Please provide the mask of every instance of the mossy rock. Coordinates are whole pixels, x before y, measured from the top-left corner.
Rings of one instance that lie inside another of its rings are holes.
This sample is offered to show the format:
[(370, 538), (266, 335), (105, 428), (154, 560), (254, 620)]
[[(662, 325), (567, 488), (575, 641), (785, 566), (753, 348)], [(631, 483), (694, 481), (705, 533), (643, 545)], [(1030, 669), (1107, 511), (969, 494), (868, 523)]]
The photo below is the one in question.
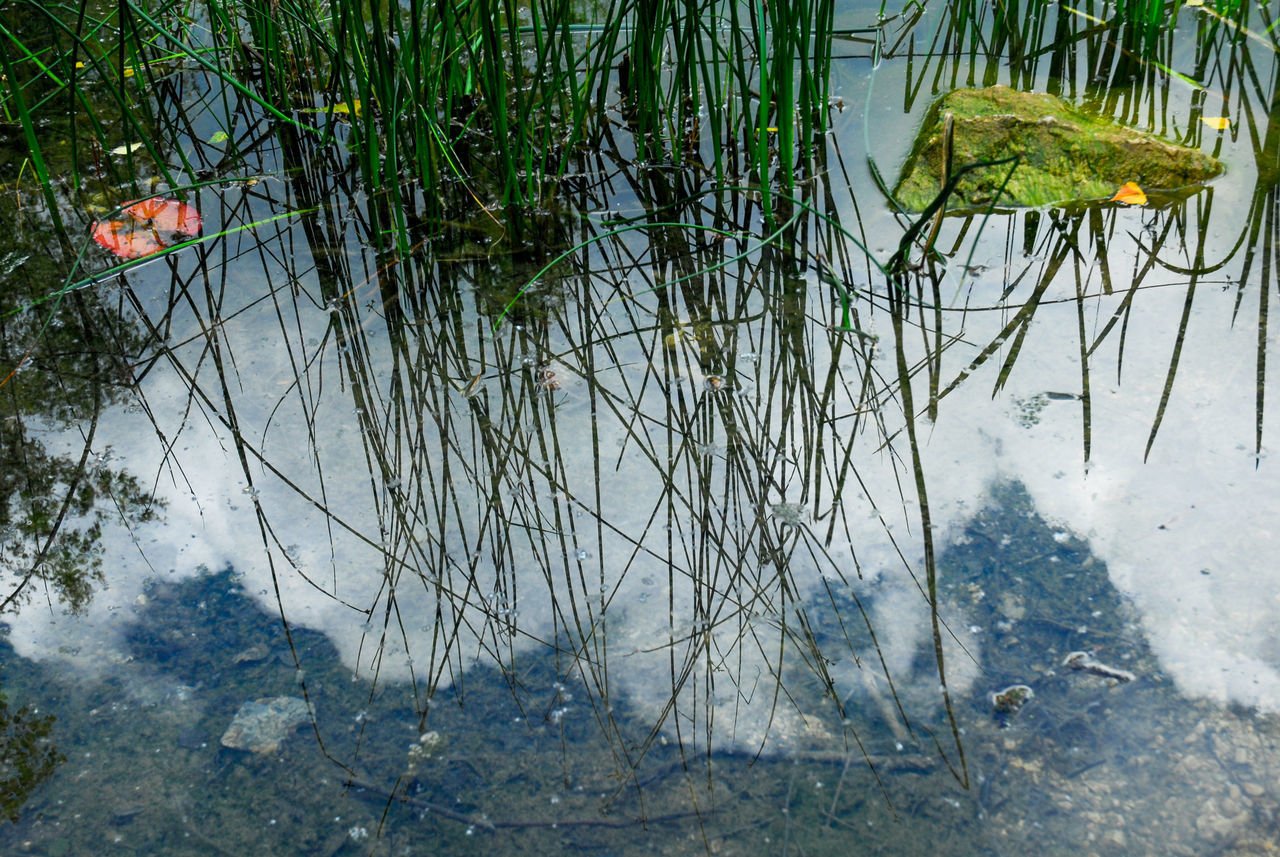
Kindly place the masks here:
[(1124, 183), (1136, 182), (1145, 190), (1174, 190), (1198, 184), (1222, 173), (1220, 161), (1195, 149), (1174, 144), (1144, 132), (1080, 113), (1053, 95), (1019, 92), (1002, 85), (979, 90), (955, 90), (931, 107), (895, 190), (895, 198), (909, 210), (922, 211), (939, 193), (946, 114), (954, 115), (952, 174), (968, 164), (1017, 156), (1021, 158), (999, 199), (995, 199), (1012, 164), (981, 168), (963, 175), (947, 207), (954, 209), (985, 207), (994, 200), (997, 205), (1031, 207), (1111, 198)]

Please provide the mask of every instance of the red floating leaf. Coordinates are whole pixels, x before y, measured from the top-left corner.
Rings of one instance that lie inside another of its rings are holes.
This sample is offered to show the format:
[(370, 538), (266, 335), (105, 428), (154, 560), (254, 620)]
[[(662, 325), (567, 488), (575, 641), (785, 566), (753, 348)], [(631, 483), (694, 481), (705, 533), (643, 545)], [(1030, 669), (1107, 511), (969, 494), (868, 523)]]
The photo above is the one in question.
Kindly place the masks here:
[(200, 215), (193, 206), (175, 199), (151, 198), (126, 206), (124, 212), (160, 232), (172, 232), (191, 237), (199, 233), (201, 222)]
[(200, 233), (201, 217), (194, 207), (175, 199), (151, 198), (127, 205), (123, 210), (124, 219), (96, 222), (93, 227), (92, 236), (95, 241), (112, 253), (125, 259), (137, 259), (156, 253), (170, 246), (171, 242), (166, 240), (177, 236), (192, 237)]
[(165, 248), (152, 230), (137, 227), (136, 221), (104, 221), (95, 223), (92, 232), (93, 240), (115, 255), (128, 259), (138, 259), (155, 253)]

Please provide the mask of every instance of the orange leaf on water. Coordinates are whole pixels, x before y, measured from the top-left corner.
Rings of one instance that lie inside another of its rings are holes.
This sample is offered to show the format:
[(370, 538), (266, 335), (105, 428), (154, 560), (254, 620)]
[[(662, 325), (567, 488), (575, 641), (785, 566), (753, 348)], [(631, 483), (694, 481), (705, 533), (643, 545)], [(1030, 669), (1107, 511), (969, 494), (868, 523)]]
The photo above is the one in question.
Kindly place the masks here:
[(1120, 188), (1110, 200), (1131, 205), (1145, 205), (1147, 202), (1147, 196), (1136, 182), (1128, 182)]
[(175, 199), (152, 198), (128, 204), (123, 210), (124, 219), (97, 222), (93, 225), (92, 236), (93, 240), (115, 255), (128, 259), (138, 259), (164, 250), (177, 240), (177, 236), (191, 237), (200, 233), (201, 217), (194, 207)]
[(199, 234), (201, 222), (200, 215), (193, 206), (175, 199), (151, 198), (126, 206), (123, 212), (161, 232), (175, 232), (190, 237)]
[(102, 221), (94, 224), (92, 234), (93, 240), (112, 253), (126, 259), (135, 259), (144, 257), (160, 251), (166, 246), (160, 242), (152, 230), (137, 228), (137, 223), (130, 221)]

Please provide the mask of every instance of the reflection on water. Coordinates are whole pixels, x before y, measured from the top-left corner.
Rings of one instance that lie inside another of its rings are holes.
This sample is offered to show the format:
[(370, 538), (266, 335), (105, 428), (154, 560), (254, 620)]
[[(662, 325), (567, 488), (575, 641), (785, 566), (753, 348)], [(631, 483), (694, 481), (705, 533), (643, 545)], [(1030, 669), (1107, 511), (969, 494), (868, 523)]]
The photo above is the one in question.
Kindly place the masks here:
[[(982, 676), (958, 709), (974, 785), (963, 791), (932, 751), (893, 748), (887, 726), (867, 732), (883, 745), (869, 755), (817, 751), (763, 759), (723, 752), (693, 769), (673, 744), (654, 750), (621, 779), (580, 680), (563, 680), (550, 656), (528, 658), (515, 685), (494, 669), (473, 669), (462, 691), (439, 694), (426, 737), (405, 707), (405, 684), (356, 682), (323, 635), (295, 629), (292, 639), (242, 591), (243, 578), (230, 570), (148, 588), (125, 623), (126, 661), (96, 676), (60, 676), (6, 655), (9, 692), (43, 697), (60, 711), (59, 731), (68, 760), (53, 783), (33, 798), (21, 822), (3, 835), (15, 853), (64, 854), (109, 846), (124, 854), (233, 854), (265, 849), (277, 854), (472, 853), (512, 850), (646, 853), (674, 847), (734, 854), (847, 847), (850, 835), (871, 853), (1011, 853), (1033, 847), (1050, 854), (1142, 853), (1154, 842), (1174, 853), (1262, 853), (1273, 820), (1278, 746), (1274, 723), (1206, 704), (1188, 704), (1163, 673), (1102, 565), (1076, 537), (1036, 516), (1020, 486), (1005, 484), (939, 560), (949, 597), (965, 605), (983, 642)], [(275, 752), (260, 754), (221, 747), (220, 740), (244, 700), (303, 695), (317, 722), (295, 730)], [(1129, 683), (1064, 668), (1063, 656), (1082, 646), (1136, 674)], [(1016, 680), (1034, 688), (1034, 698), (1007, 720), (994, 717), (987, 693)], [(647, 719), (623, 704), (615, 716), (628, 728), (644, 729)], [(300, 690), (297, 663), (306, 671), (306, 691)]]
[[(370, 253), (380, 203), (351, 196), (296, 142), (252, 152), (262, 173), (288, 168), (291, 179), (206, 189), (200, 207), (213, 239), (110, 288), (95, 283), (82, 327), (137, 380), (124, 405), (94, 400), (91, 436), (41, 426), (52, 452), (100, 453), (130, 479), (110, 490), (130, 524), (93, 533), (107, 585), (76, 616), (37, 602), (12, 619), (3, 650), (9, 710), (56, 716), (53, 738), (65, 761), (0, 840), (15, 853), (299, 854), (773, 852), (933, 853), (1264, 853), (1276, 824), (1280, 658), (1269, 546), (1278, 507), (1263, 440), (1272, 234), (1266, 207), (1221, 206), (1232, 192), (1271, 200), (1270, 133), (1221, 152), (1232, 169), (1219, 185), (1145, 209), (1093, 207), (953, 218), (890, 261), (907, 225), (838, 187), (873, 187), (865, 174), (814, 184), (767, 228), (743, 196), (710, 194), (689, 175), (594, 154), (562, 192), (577, 218), (539, 212), (546, 242), (505, 255), (488, 222), (425, 228), (411, 256)], [(920, 69), (888, 62), (877, 73), (912, 88)], [(1200, 102), (1183, 94), (1165, 112), (1196, 117)], [(167, 503), (162, 521), (146, 520), (148, 491)]]

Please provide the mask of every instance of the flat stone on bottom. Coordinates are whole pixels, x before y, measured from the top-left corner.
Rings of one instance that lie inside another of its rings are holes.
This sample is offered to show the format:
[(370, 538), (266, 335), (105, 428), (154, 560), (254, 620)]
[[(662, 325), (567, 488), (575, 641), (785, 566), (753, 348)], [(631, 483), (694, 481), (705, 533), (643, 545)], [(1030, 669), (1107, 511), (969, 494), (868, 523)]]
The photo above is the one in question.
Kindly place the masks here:
[(299, 727), (311, 722), (311, 715), (304, 700), (296, 697), (272, 697), (253, 700), (242, 705), (221, 739), (221, 744), (226, 747), (264, 754), (277, 752), (281, 743)]

